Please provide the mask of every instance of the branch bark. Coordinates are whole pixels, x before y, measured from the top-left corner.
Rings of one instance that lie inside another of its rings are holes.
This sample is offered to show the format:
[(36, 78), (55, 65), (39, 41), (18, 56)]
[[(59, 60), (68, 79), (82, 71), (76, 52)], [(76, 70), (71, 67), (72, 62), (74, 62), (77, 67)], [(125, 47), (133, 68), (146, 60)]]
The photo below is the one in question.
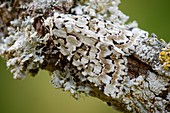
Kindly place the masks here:
[(19, 0), (13, 0), (15, 1), (1, 2), (0, 8), (0, 12), (4, 12), (0, 16), (0, 34), (1, 38), (0, 49), (0, 55), (7, 60), (7, 66), (13, 74), (15, 79), (20, 79), (24, 78), (30, 73), (33, 77), (37, 74), (39, 69), (44, 69), (49, 71), (52, 78), (51, 83), (57, 88), (62, 88), (67, 91), (70, 91), (74, 98), (78, 99), (81, 92), (91, 96), (96, 97), (109, 104), (108, 105), (125, 112), (148, 113), (165, 113), (170, 112), (170, 49), (169, 44), (159, 41), (156, 35), (153, 34), (149, 37), (147, 32), (137, 27), (137, 23), (133, 22), (134, 23), (125, 24), (128, 19), (129, 18), (118, 9), (119, 0), (66, 0), (25, 0), (24, 2)]

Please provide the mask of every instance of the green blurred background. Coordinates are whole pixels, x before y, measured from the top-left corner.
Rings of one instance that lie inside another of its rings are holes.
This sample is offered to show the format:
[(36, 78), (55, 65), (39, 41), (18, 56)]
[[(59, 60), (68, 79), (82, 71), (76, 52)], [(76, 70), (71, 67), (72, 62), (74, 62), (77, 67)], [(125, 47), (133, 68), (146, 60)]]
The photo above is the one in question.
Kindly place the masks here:
[[(0, 61), (0, 113), (119, 113), (109, 107), (101, 101), (95, 98), (82, 96), (82, 98), (78, 101), (72, 98), (68, 92), (64, 92), (59, 89), (54, 89), (52, 85), (49, 83), (50, 79), (50, 76), (48, 76), (48, 72), (42, 71), (35, 77), (28, 77), (24, 80), (20, 81), (16, 80), (13, 80), (12, 76), (6, 68), (5, 63), (1, 58)], [(139, 24), (139, 27), (147, 31), (156, 33), (159, 37), (167, 41), (170, 41), (170, 35), (169, 31), (170, 25), (170, 9), (169, 4), (170, 6), (170, 1), (166, 0), (160, 1), (162, 0), (122, 0), (120, 8), (124, 13), (130, 16), (130, 21), (136, 20)]]

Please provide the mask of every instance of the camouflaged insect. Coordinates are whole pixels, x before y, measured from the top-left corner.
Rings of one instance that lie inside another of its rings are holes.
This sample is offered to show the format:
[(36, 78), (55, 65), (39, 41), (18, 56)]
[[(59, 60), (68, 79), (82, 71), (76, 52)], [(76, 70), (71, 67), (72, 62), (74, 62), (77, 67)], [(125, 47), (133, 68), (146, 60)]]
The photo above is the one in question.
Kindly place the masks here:
[(115, 107), (126, 112), (156, 113), (165, 113), (170, 112), (170, 86), (169, 79), (170, 73), (169, 69), (170, 65), (169, 58), (169, 45), (159, 41), (156, 35), (151, 33), (150, 38), (148, 32), (139, 29), (136, 22), (125, 24), (129, 18), (118, 9), (119, 0), (55, 0), (50, 2), (45, 0), (39, 1), (36, 0), (27, 5), (26, 10), (25, 18), (19, 18), (11, 21), (11, 27), (8, 27), (8, 36), (2, 39), (3, 43), (0, 44), (0, 55), (6, 59), (8, 68), (10, 68), (13, 74), (15, 79), (21, 79), (26, 77), (26, 75), (31, 73), (33, 76), (37, 74), (39, 69), (44, 69), (50, 71), (52, 78), (51, 83), (57, 88), (62, 88), (66, 91), (69, 91), (76, 99), (79, 98), (81, 92), (98, 98), (108, 103), (108, 105)]

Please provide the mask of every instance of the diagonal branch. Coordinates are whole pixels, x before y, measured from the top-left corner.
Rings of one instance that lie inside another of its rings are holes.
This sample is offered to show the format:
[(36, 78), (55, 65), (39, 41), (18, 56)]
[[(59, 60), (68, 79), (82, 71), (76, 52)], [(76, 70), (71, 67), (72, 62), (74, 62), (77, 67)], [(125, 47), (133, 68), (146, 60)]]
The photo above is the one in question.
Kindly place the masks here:
[[(25, 0), (25, 4), (19, 0), (15, 0), (8, 3), (6, 2), (1, 2), (0, 11), (4, 10), (11, 18), (0, 16), (0, 22), (5, 28), (5, 30), (1, 29), (0, 55), (7, 60), (7, 66), (13, 74), (15, 79), (20, 79), (25, 78), (27, 74), (36, 75), (40, 69), (48, 70), (51, 74), (52, 78), (51, 83), (57, 88), (62, 88), (66, 91), (70, 91), (74, 98), (78, 99), (81, 92), (91, 96), (96, 97), (109, 104), (108, 105), (125, 112), (130, 112), (145, 113), (149, 112), (153, 113), (158, 112), (163, 113), (170, 112), (170, 45), (158, 40), (156, 35), (154, 33), (149, 37), (147, 32), (138, 28), (136, 22), (125, 24), (128, 19), (129, 18), (118, 9), (119, 0), (47, 0)], [(18, 16), (12, 13), (14, 10), (17, 11)]]

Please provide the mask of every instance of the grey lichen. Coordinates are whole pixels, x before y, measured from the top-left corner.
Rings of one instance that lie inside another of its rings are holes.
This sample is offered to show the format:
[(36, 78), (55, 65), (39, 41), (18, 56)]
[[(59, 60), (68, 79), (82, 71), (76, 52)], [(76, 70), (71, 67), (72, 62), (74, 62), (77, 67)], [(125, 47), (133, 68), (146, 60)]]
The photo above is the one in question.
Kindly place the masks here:
[(11, 21), (7, 29), (9, 33), (1, 32), (0, 55), (7, 60), (7, 66), (13, 74), (15, 79), (23, 79), (29, 74), (35, 76), (41, 68), (49, 71), (52, 78), (51, 82), (55, 88), (63, 88), (64, 91), (69, 91), (75, 99), (79, 98), (80, 93), (96, 97), (106, 102), (111, 106), (115, 108), (126, 112), (143, 113), (151, 112), (152, 113), (165, 113), (170, 112), (170, 91), (169, 48), (168, 44), (159, 41), (154, 33), (150, 38), (148, 33), (138, 27), (136, 22), (125, 24), (129, 18), (119, 10), (118, 5), (121, 2), (118, 0), (38, 0), (34, 0), (20, 5), (19, 9), (21, 12), (19, 16)]

